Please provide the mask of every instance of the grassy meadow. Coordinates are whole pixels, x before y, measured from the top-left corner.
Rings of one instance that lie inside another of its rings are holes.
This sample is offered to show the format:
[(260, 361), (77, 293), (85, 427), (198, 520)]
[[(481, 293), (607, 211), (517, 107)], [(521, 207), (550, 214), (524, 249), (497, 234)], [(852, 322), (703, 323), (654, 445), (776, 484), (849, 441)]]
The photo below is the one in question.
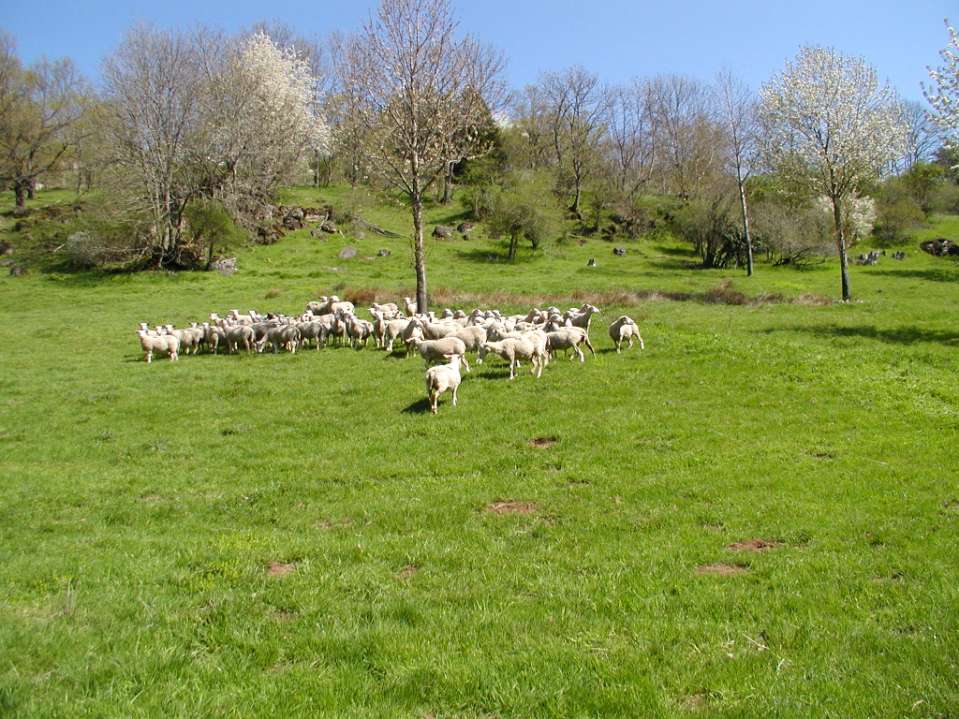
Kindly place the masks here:
[[(592, 332), (597, 358), (551, 363), (538, 381), (524, 372), (514, 382), (495, 358), (465, 377), (455, 409), (444, 394), (437, 417), (427, 413), (422, 360), (346, 348), (251, 356), (193, 356), (145, 365), (133, 331), (139, 321), (184, 323), (232, 308), (294, 312), (319, 294), (397, 299), (412, 289), (408, 239), (291, 233), (276, 245), (242, 249), (234, 277), (210, 273), (75, 274), (34, 272), (0, 282), (0, 717), (684, 717), (959, 717), (959, 265), (953, 258), (932, 258), (909, 242), (905, 261), (851, 268), (854, 303), (840, 304), (836, 261), (802, 270), (760, 264), (753, 279), (736, 270), (698, 270), (686, 248), (665, 236), (628, 243), (625, 258), (599, 237), (565, 242), (506, 264), (502, 247), (477, 228), (471, 240), (430, 241), (427, 266), (437, 305), (525, 311), (532, 304), (601, 304)], [(639, 320), (647, 349), (613, 353), (605, 325), (623, 312)], [(407, 211), (385, 202), (362, 209), (367, 221), (408, 233)], [(283, 200), (349, 206), (350, 190), (293, 188)], [(959, 237), (959, 217), (942, 217), (915, 237)], [(459, 222), (461, 208), (430, 207), (429, 224)], [(345, 244), (358, 247), (355, 259), (337, 258)], [(6, 216), (0, 229), (17, 241)]]

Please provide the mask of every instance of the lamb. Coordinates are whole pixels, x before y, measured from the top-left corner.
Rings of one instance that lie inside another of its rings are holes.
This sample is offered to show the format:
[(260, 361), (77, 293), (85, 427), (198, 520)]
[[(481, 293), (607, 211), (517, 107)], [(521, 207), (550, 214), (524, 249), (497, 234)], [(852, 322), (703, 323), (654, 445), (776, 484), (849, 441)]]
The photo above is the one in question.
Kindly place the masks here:
[(358, 349), (360, 344), (365, 347), (367, 345), (369, 337), (373, 334), (374, 329), (373, 324), (368, 321), (357, 318), (355, 315), (350, 315), (344, 318), (348, 336), (354, 349)]
[(439, 396), (448, 389), (452, 391), (452, 404), (455, 408), (457, 401), (457, 391), (461, 381), (459, 366), (462, 359), (460, 355), (452, 355), (447, 357), (450, 363), (431, 367), (426, 370), (426, 386), (432, 414), (436, 415)]
[(412, 316), (418, 314), (418, 304), (409, 297), (404, 297), (404, 301), (406, 309), (407, 315)]
[(537, 344), (527, 338), (508, 338), (497, 342), (486, 342), (482, 344), (479, 353), (479, 360), (482, 361), (488, 353), (492, 352), (498, 355), (510, 363), (510, 380), (515, 379), (516, 369), (519, 365), (519, 358), (532, 360), (532, 373), (535, 373), (537, 378), (541, 377), (543, 365), (543, 357)]
[(431, 340), (414, 339), (413, 343), (427, 364), (451, 355), (461, 355), (463, 365), (467, 372), (471, 370), (465, 358), (466, 348), (464, 341), (456, 337), (446, 337), (441, 339)]
[(168, 354), (171, 361), (177, 361), (180, 343), (178, 338), (172, 334), (160, 335), (158, 336), (149, 334), (147, 330), (140, 329), (137, 333), (140, 339), (140, 343), (145, 355), (145, 362), (151, 363), (154, 352)]
[(578, 357), (581, 363), (585, 361), (583, 353), (579, 346), (581, 344), (585, 344), (595, 358), (595, 352), (589, 340), (587, 330), (576, 327), (566, 327), (546, 334), (550, 353), (555, 354), (556, 349), (562, 349), (564, 350), (573, 349)]
[(287, 351), (294, 353), (299, 342), (300, 336), (298, 328), (294, 325), (277, 325), (272, 327), (267, 331), (266, 336), (258, 349), (261, 351), (266, 341), (271, 344), (274, 353), (278, 353), (280, 345), (284, 346)]
[(630, 317), (623, 315), (610, 324), (609, 329), (609, 335), (615, 344), (617, 353), (621, 352), (621, 346), (624, 341), (628, 341), (628, 348), (632, 348), (634, 337), (638, 340), (640, 349), (644, 351), (644, 342), (639, 330), (638, 324)]

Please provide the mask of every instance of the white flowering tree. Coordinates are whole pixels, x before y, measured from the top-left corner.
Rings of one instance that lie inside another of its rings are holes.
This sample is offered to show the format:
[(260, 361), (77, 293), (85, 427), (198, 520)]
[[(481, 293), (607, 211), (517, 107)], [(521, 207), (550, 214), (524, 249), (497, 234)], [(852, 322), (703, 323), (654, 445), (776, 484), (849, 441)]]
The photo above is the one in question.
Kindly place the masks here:
[(902, 122), (897, 98), (889, 86), (880, 84), (875, 70), (860, 58), (844, 56), (830, 49), (806, 47), (761, 89), (760, 115), (763, 125), (764, 153), (771, 166), (784, 176), (799, 182), (813, 194), (827, 196), (831, 204), (841, 271), (842, 297), (845, 302), (851, 299), (843, 211), (844, 201), (866, 181), (874, 178), (904, 153), (906, 130)]
[(937, 123), (948, 136), (954, 145), (959, 135), (959, 32), (946, 21), (946, 25), (949, 36), (949, 44), (939, 52), (943, 64), (936, 68), (929, 68), (928, 73), (935, 84), (934, 88), (923, 87), (925, 95), (933, 109), (933, 116)]

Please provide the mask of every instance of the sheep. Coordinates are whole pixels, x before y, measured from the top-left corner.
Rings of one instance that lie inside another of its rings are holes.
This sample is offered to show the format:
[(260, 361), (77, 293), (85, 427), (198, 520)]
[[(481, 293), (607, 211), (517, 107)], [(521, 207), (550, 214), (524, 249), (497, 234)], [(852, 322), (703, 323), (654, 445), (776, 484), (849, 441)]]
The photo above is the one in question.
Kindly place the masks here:
[(322, 343), (325, 339), (326, 331), (324, 324), (317, 320), (301, 321), (296, 325), (300, 335), (300, 342), (301, 346), (306, 346), (312, 338), (315, 342), (316, 350), (319, 351)]
[(468, 326), (462, 328), (451, 336), (459, 339), (463, 341), (467, 350), (477, 352), (482, 344), (487, 341), (487, 332), (483, 327), (475, 326)]
[(248, 352), (252, 352), (254, 348), (254, 331), (252, 327), (247, 325), (235, 325), (225, 330), (225, 336), (229, 353), (239, 351), (239, 346), (241, 343)]
[(617, 353), (621, 352), (621, 346), (624, 340), (628, 342), (628, 348), (632, 348), (634, 337), (638, 340), (640, 349), (644, 351), (644, 342), (639, 330), (638, 324), (630, 317), (623, 315), (609, 325), (609, 335), (615, 344)]
[(403, 297), (406, 309), (407, 315), (412, 316), (418, 314), (418, 307), (417, 303), (409, 297)]
[(461, 381), (459, 367), (462, 357), (456, 354), (447, 357), (450, 363), (431, 367), (426, 370), (426, 386), (432, 414), (436, 415), (439, 396), (448, 389), (452, 392), (452, 407), (457, 405), (457, 391)]
[(406, 356), (409, 357), (415, 349), (415, 340), (423, 340), (422, 323), (418, 320), (413, 320), (407, 325), (406, 329), (402, 332), (401, 336), (406, 348)]
[(405, 319), (400, 319), (390, 320), (385, 323), (383, 334), (383, 342), (388, 353), (392, 353), (394, 343), (397, 337), (400, 337), (406, 328), (411, 325), (411, 320)]
[(386, 320), (396, 319), (399, 315), (399, 307), (393, 302), (380, 304), (373, 302), (369, 310), (372, 316), (374, 311), (378, 313)]
[(365, 347), (367, 345), (369, 337), (373, 334), (374, 326), (368, 321), (360, 319), (354, 315), (350, 315), (343, 318), (345, 323), (348, 336), (354, 349), (358, 349), (360, 344)]
[(594, 349), (589, 341), (588, 334), (585, 329), (574, 327), (565, 327), (558, 330), (546, 334), (548, 340), (549, 352), (554, 355), (557, 349), (573, 349), (578, 357), (581, 363), (585, 361), (583, 353), (579, 346), (581, 344), (586, 344), (594, 358), (595, 355)]
[(279, 324), (269, 328), (264, 339), (257, 349), (261, 352), (267, 341), (271, 344), (274, 353), (278, 353), (280, 345), (284, 346), (289, 352), (294, 353), (301, 337), (298, 329), (295, 325)]
[(585, 329), (588, 332), (593, 314), (600, 313), (598, 308), (585, 302), (580, 308), (573, 308), (567, 311), (564, 315), (564, 319), (567, 320), (567, 324)]
[(479, 352), (479, 361), (483, 360), (488, 353), (492, 352), (507, 360), (510, 364), (510, 380), (515, 379), (516, 369), (519, 365), (519, 358), (530, 359), (532, 363), (531, 373), (535, 373), (537, 378), (541, 377), (543, 365), (543, 358), (539, 348), (533, 341), (525, 338), (509, 338), (496, 342), (486, 342), (481, 345)]
[(450, 322), (423, 322), (422, 327), (423, 333), (425, 338), (430, 340), (441, 339), (452, 335), (459, 331), (461, 327), (458, 323)]
[(149, 334), (148, 330), (140, 329), (137, 333), (139, 337), (145, 360), (148, 364), (152, 362), (154, 352), (168, 354), (171, 361), (177, 361), (180, 343), (178, 338), (174, 334), (160, 335), (158, 336)]
[(176, 336), (179, 342), (178, 350), (182, 347), (185, 354), (190, 354), (190, 349), (193, 348), (193, 355), (199, 351), (200, 331), (195, 332), (191, 329), (178, 329), (170, 324), (162, 326), (166, 334)]
[(462, 356), (462, 363), (467, 372), (471, 372), (469, 366), (465, 358), (466, 346), (462, 339), (454, 337), (445, 337), (445, 338), (434, 340), (424, 340), (417, 338), (413, 338), (413, 344), (429, 366), (431, 361), (435, 361), (450, 355), (458, 355)]

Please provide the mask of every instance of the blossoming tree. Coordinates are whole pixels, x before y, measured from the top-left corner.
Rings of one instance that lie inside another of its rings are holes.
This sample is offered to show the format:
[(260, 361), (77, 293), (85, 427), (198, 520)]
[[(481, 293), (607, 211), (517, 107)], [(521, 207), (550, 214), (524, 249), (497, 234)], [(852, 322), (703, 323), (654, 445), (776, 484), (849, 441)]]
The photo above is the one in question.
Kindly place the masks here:
[(763, 125), (764, 153), (770, 165), (784, 176), (800, 183), (813, 194), (826, 196), (831, 204), (841, 271), (842, 299), (847, 302), (851, 297), (843, 213), (844, 201), (859, 189), (864, 182), (877, 176), (904, 152), (906, 130), (902, 122), (897, 99), (889, 86), (880, 84), (875, 70), (860, 58), (845, 56), (831, 49), (806, 47), (761, 89), (760, 115)]
[(934, 118), (953, 143), (955, 143), (959, 134), (959, 32), (947, 22), (946, 26), (950, 37), (949, 44), (939, 52), (944, 64), (940, 67), (928, 69), (929, 75), (936, 85), (935, 89), (923, 88), (927, 99), (932, 106)]

